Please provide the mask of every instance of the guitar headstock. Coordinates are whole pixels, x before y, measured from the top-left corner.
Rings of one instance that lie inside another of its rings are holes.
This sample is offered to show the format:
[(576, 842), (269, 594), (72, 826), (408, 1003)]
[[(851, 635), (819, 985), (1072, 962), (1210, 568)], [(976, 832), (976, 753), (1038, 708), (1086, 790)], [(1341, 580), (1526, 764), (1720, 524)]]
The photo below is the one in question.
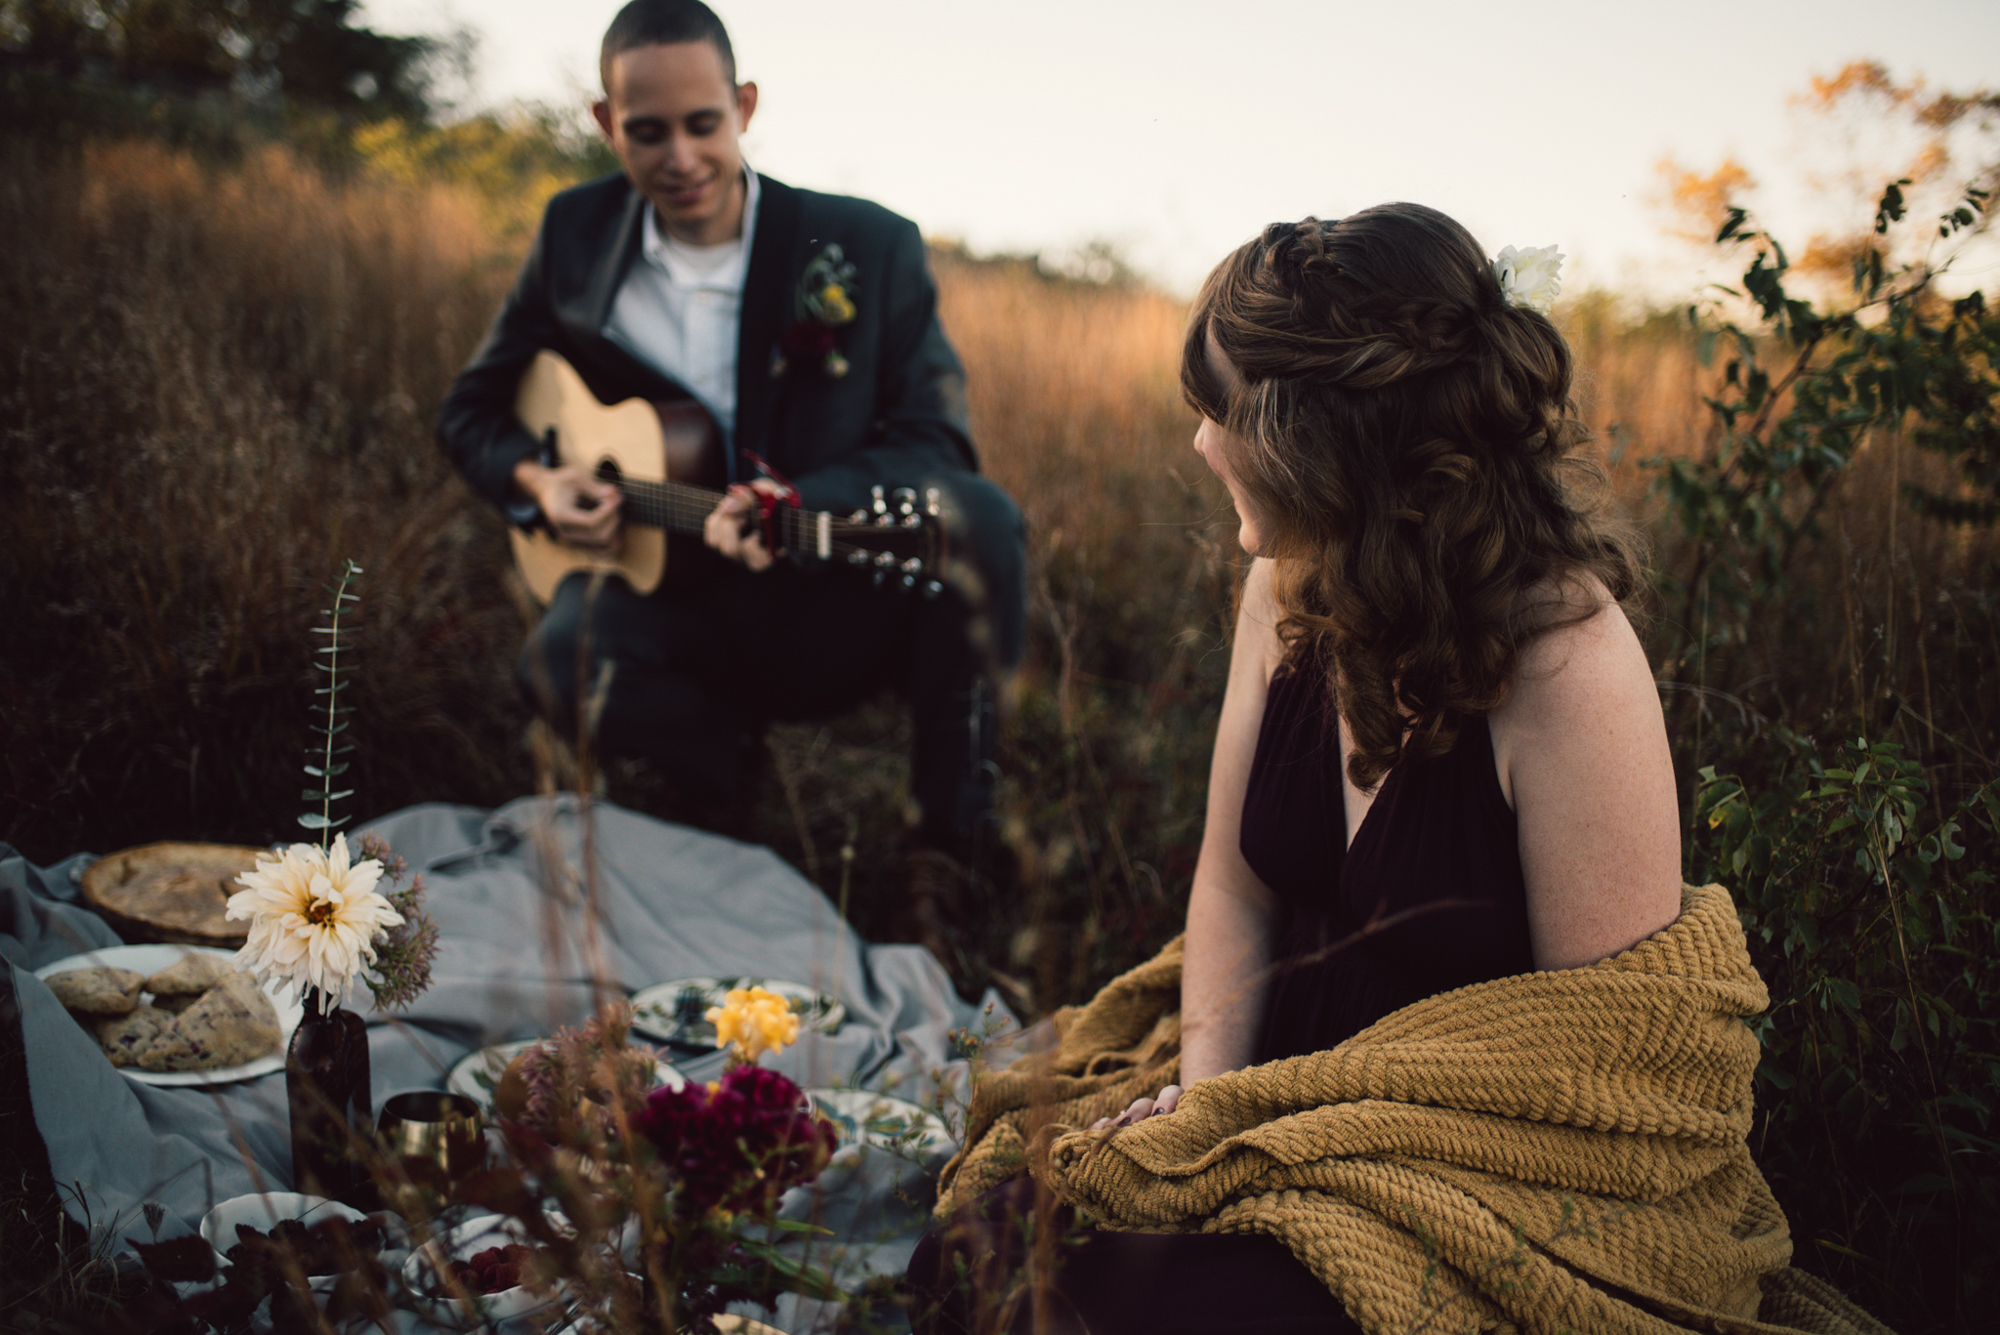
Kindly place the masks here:
[(894, 585), (905, 591), (920, 590), (925, 598), (936, 597), (945, 587), (938, 577), (945, 555), (940, 490), (927, 488), (920, 507), (916, 490), (905, 486), (891, 491), (878, 484), (871, 489), (871, 506), (851, 512), (843, 531), (843, 540), (853, 545), (846, 558), (850, 565), (871, 567), (876, 586)]

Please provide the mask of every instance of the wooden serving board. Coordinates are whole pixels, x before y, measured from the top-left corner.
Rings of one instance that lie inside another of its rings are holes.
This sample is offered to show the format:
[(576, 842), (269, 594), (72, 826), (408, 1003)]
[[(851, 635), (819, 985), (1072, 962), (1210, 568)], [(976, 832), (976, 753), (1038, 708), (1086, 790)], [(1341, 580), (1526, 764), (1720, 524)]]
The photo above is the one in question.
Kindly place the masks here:
[(226, 919), (226, 900), (241, 887), (234, 883), (239, 874), (253, 869), (263, 848), (200, 843), (162, 842), (111, 853), (82, 872), (79, 883), (85, 904), (106, 918), (126, 941), (238, 947), (247, 939), (249, 923)]

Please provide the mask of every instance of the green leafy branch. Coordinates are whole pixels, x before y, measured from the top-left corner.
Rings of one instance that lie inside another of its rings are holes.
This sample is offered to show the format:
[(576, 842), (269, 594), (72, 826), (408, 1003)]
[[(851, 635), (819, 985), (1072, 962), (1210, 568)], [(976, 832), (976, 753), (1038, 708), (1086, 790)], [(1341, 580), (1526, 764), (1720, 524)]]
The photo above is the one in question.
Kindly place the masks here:
[[(1817, 536), (1820, 512), (1871, 432), (1907, 430), (1913, 443), (1953, 459), (1964, 484), (1948, 495), (1903, 484), (1911, 504), (1925, 515), (1952, 522), (1988, 524), (2000, 519), (2000, 317), (1977, 292), (1951, 303), (1935, 295), (1935, 285), (1957, 256), (1891, 268), (1884, 241), (1867, 240), (1852, 263), (1850, 300), (1835, 308), (1818, 307), (1788, 287), (1793, 267), (1783, 245), (1739, 207), (1731, 208), (1715, 242), (1754, 251), (1739, 287), (1720, 286), (1721, 294), (1750, 303), (1756, 325), (1711, 321), (1699, 305), (1686, 311), (1703, 366), (1726, 350), (1722, 384), (1705, 401), (1720, 431), (1714, 447), (1693, 457), (1655, 457), (1648, 462), (1672, 520), (1694, 545), (1687, 569), (1677, 580), (1682, 626), (1708, 625), (1714, 598), (1733, 619), (1720, 630), (1725, 641), (1786, 591), (1786, 572), (1801, 540)], [(1987, 228), (1986, 191), (1968, 185), (1961, 201), (1938, 220), (1940, 238), (1961, 241)], [(1874, 212), (1873, 237), (1883, 237), (1907, 216), (1902, 179), (1886, 186)]]
[(338, 583), (328, 588), (334, 598), (325, 613), (326, 624), (312, 628), (314, 634), (327, 637), (315, 652), (313, 666), (327, 678), (313, 693), (322, 700), (322, 719), (312, 726), (320, 739), (307, 748), (307, 755), (318, 763), (306, 763), (303, 771), (320, 786), (303, 789), (302, 800), (319, 803), (319, 810), (302, 813), (297, 822), (306, 829), (318, 831), (323, 847), (331, 833), (348, 823), (350, 816), (334, 817), (333, 804), (353, 795), (353, 789), (334, 790), (334, 780), (350, 767), (346, 757), (354, 748), (342, 739), (352, 708), (341, 703), (341, 693), (349, 684), (343, 676), (343, 618), (360, 597), (350, 589), (364, 571), (350, 559), (345, 561)]
[[(1704, 767), (1696, 793), (1698, 824), (1708, 832), (1694, 852), (1698, 875), (1728, 878), (1775, 1004), (1752, 1024), (1765, 1048), (1758, 1073), (1764, 1139), (1783, 1144), (1809, 1169), (1786, 1189), (1839, 1196), (1833, 1215), (1850, 1221), (1847, 1241), (1858, 1240), (1857, 1222), (1892, 1208), (1957, 1238), (1992, 1205), (1994, 1164), (2000, 1163), (2000, 1025), (1990, 999), (2000, 991), (2000, 920), (1988, 909), (1994, 881), (1990, 854), (2000, 843), (2000, 781), (1988, 781), (1948, 808), (1938, 806), (1922, 765), (1894, 744), (1858, 738), (1824, 766), (1808, 754), (1804, 773), (1753, 795), (1739, 777)], [(1863, 1184), (1884, 1173), (1892, 1200), (1877, 1199)], [(1820, 1243), (1846, 1256), (1872, 1260), (1832, 1237)]]

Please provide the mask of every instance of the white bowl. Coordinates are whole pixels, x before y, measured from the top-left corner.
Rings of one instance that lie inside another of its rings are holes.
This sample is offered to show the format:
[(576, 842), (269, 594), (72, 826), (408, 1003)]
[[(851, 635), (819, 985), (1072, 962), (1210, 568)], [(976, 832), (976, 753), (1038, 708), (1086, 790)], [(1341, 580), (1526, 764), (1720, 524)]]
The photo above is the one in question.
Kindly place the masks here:
[[(282, 1219), (298, 1219), (309, 1223), (329, 1217), (343, 1218), (353, 1224), (367, 1219), (362, 1212), (339, 1202), (303, 1193), (274, 1192), (240, 1196), (219, 1203), (205, 1215), (200, 1228), (201, 1235), (216, 1252), (218, 1266), (227, 1266), (227, 1250), (237, 1244), (236, 1226), (246, 1225), (267, 1233)], [(310, 1287), (317, 1292), (331, 1292), (338, 1279), (337, 1275), (309, 1277)]]
[[(536, 1292), (523, 1285), (466, 1300), (447, 1295), (439, 1275), (440, 1266), (454, 1259), (466, 1259), (489, 1248), (530, 1241), (517, 1221), (501, 1215), (479, 1217), (456, 1227), (425, 1246), (413, 1250), (404, 1265), (404, 1277), (411, 1300), (420, 1313), (436, 1324), (459, 1328), (492, 1325), (537, 1311), (557, 1302), (561, 1295), (554, 1291)], [(552, 1213), (551, 1220), (564, 1228), (568, 1223)]]

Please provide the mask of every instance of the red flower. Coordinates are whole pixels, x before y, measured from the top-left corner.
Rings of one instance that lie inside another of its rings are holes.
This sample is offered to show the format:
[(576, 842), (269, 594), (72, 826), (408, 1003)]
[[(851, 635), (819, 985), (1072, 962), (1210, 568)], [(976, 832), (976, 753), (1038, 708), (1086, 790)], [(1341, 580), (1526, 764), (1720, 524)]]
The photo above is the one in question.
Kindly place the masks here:
[(819, 369), (836, 349), (836, 336), (833, 328), (819, 320), (810, 318), (797, 320), (781, 332), (779, 343), (780, 357), (786, 366)]
[(648, 1098), (635, 1124), (656, 1148), (665, 1166), (679, 1179), (688, 1202), (697, 1209), (768, 1210), (787, 1187), (813, 1179), (834, 1151), (834, 1130), (810, 1117), (800, 1088), (782, 1075), (750, 1064), (725, 1073), (714, 1092), (690, 1082), (678, 1090), (656, 1089)]

